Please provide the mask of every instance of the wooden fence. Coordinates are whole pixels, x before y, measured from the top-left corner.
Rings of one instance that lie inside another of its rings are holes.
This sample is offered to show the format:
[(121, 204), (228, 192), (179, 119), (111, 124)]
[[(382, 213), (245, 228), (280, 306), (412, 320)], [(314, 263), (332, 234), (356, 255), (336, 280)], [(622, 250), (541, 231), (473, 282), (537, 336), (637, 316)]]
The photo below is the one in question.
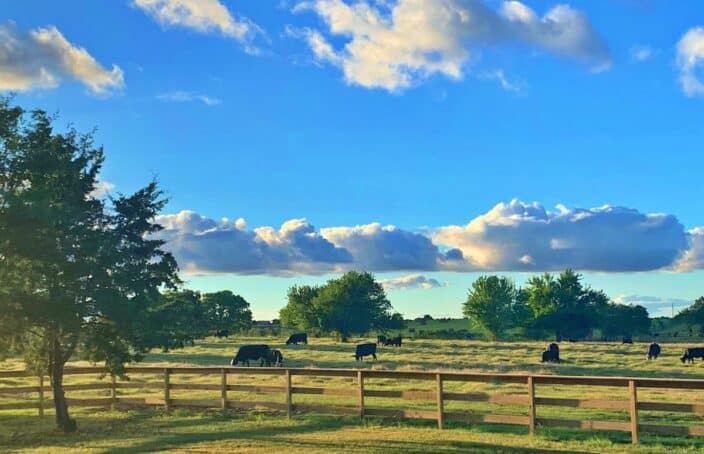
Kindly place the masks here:
[[(167, 412), (176, 407), (190, 407), (232, 409), (266, 408), (285, 412), (289, 418), (296, 413), (313, 412), (317, 413), (434, 420), (441, 430), (447, 421), (469, 424), (502, 424), (526, 426), (532, 435), (538, 426), (630, 432), (632, 443), (638, 443), (639, 433), (644, 432), (682, 436), (704, 436), (704, 425), (682, 425), (646, 424), (639, 422), (639, 411), (650, 411), (704, 415), (704, 404), (642, 401), (638, 399), (638, 389), (704, 390), (704, 379), (673, 379), (613, 377), (495, 374), (448, 372), (363, 370), (351, 369), (207, 367), (132, 367), (127, 370), (128, 376), (157, 375), (164, 377), (162, 382), (140, 382), (120, 381), (110, 376), (98, 383), (67, 384), (64, 388), (69, 397), (69, 405), (118, 409), (139, 406), (162, 406)], [(51, 392), (41, 376), (36, 386), (0, 386), (0, 396), (22, 397), (17, 403), (0, 403), (0, 410), (37, 409), (40, 416), (54, 403), (45, 396)], [(613, 387), (623, 390), (624, 399), (574, 398), (536, 396), (537, 385), (583, 386), (588, 388)], [(538, 406), (565, 407), (577, 409), (595, 409), (624, 412), (624, 421), (613, 421), (546, 418), (537, 417)], [(448, 392), (443, 386), (450, 382), (468, 382), (520, 386), (524, 393), (511, 395), (490, 394), (483, 392)], [(452, 401), (473, 402), (520, 407), (522, 414), (480, 414), (476, 412), (446, 411), (445, 404)], [(427, 401), (434, 410), (374, 408), (365, 404), (365, 398), (392, 398), (410, 401)], [(433, 384), (429, 390), (390, 390), (370, 389), (366, 386), (376, 379), (390, 379), (394, 381), (417, 380)], [(294, 386), (293, 377), (347, 377), (354, 386), (345, 388)], [(347, 396), (354, 401), (353, 406), (296, 403), (293, 395)], [(227, 377), (236, 375), (281, 377), (280, 385), (230, 384)], [(260, 394), (277, 394), (282, 402), (237, 400), (228, 397), (228, 391), (242, 391)], [(172, 390), (212, 391), (219, 393), (219, 398), (205, 399), (172, 398)], [(171, 382), (180, 375), (220, 376), (219, 383), (205, 384)], [(104, 377), (104, 369), (96, 367), (66, 368), (66, 376), (98, 374)], [(83, 399), (70, 397), (73, 391), (103, 390), (109, 397)], [(120, 390), (149, 389), (159, 393), (159, 397), (120, 396)], [(0, 371), (0, 380), (30, 376), (24, 371)], [(28, 394), (36, 394), (36, 398), (29, 398)]]

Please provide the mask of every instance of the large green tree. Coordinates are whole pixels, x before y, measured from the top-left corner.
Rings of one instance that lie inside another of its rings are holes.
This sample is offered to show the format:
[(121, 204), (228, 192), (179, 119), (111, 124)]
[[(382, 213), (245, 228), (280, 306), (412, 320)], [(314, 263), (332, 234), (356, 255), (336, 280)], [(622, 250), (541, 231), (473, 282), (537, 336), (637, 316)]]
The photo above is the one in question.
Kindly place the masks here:
[(493, 340), (500, 338), (504, 331), (514, 326), (519, 310), (519, 292), (511, 279), (501, 276), (482, 276), (473, 282), (463, 306), (463, 312), (475, 326), (485, 330)]
[(153, 221), (166, 202), (156, 184), (152, 182), (132, 195), (122, 195), (109, 199), (96, 198), (94, 191), (99, 185), (98, 177), (104, 158), (102, 149), (94, 145), (91, 134), (83, 135), (72, 129), (62, 133), (54, 131), (52, 118), (40, 110), (27, 113), (6, 98), (0, 100), (0, 336), (3, 346), (24, 353), (29, 367), (50, 375), (58, 428), (67, 432), (75, 430), (75, 421), (70, 418), (63, 387), (64, 365), (76, 353), (90, 360), (104, 362), (111, 373), (122, 374), (125, 362), (139, 359), (145, 351), (160, 344), (170, 345), (172, 340), (154, 334), (154, 316), (163, 300), (159, 290), (173, 288), (179, 284), (176, 261), (162, 249), (163, 243), (153, 237), (162, 228)]
[(384, 291), (383, 287), (370, 273), (351, 271), (339, 278), (330, 280), (325, 285), (318, 287), (293, 287), (288, 291), (288, 305), (281, 310), (280, 316), (283, 327), (302, 329), (317, 329), (321, 331), (335, 333), (345, 340), (352, 334), (362, 334), (372, 330), (384, 330), (399, 326), (400, 316), (391, 313), (392, 307)]
[(676, 320), (685, 322), (690, 325), (698, 325), (704, 329), (704, 296), (699, 298), (690, 306), (683, 310), (676, 316)]
[(204, 313), (208, 328), (211, 333), (215, 331), (228, 331), (235, 332), (250, 328), (252, 323), (252, 315), (249, 303), (242, 297), (228, 290), (211, 293), (206, 293), (202, 295), (202, 302)]

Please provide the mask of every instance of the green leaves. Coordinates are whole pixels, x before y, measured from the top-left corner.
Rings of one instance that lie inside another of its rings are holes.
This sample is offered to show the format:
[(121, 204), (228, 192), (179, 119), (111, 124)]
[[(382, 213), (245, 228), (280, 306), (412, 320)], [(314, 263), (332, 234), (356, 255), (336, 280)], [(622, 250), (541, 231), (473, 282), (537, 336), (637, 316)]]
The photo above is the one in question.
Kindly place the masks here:
[(390, 314), (392, 307), (386, 296), (382, 285), (378, 283), (370, 273), (351, 271), (339, 278), (331, 280), (321, 287), (302, 286), (289, 289), (287, 306), (280, 311), (282, 326), (304, 330), (311, 329), (338, 333), (343, 339), (352, 334), (361, 334), (373, 329), (386, 329), (399, 326), (399, 317)]
[(487, 331), (492, 339), (500, 338), (504, 331), (515, 325), (519, 305), (518, 292), (513, 281), (506, 277), (492, 276), (481, 276), (473, 283), (463, 307), (463, 313), (478, 327)]

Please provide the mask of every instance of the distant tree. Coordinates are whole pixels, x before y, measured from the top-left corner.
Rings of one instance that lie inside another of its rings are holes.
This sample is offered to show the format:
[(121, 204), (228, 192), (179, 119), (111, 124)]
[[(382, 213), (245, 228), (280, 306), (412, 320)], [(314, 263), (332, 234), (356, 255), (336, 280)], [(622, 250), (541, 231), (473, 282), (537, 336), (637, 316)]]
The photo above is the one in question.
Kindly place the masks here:
[(250, 328), (252, 324), (252, 315), (249, 303), (242, 297), (228, 290), (211, 293), (204, 293), (201, 298), (205, 317), (210, 333), (226, 330), (236, 332), (242, 331)]
[(406, 326), (405, 320), (403, 318), (402, 314), (398, 313), (394, 313), (384, 321), (381, 322), (382, 330), (403, 330)]
[(294, 286), (289, 289), (287, 295), (287, 305), (280, 310), (280, 317), (281, 325), (286, 328), (302, 330), (321, 329), (321, 321), (318, 316), (314, 307), (313, 302), (320, 292), (321, 287), (304, 285), (305, 286)]
[(603, 293), (594, 291), (584, 287), (581, 282), (582, 276), (568, 268), (555, 279), (551, 274), (545, 274), (531, 278), (525, 290), (527, 294), (526, 303), (533, 313), (534, 326), (539, 329), (553, 332), (557, 341), (566, 335), (570, 337), (584, 337), (596, 326), (597, 322), (596, 308), (604, 299), (609, 300)]
[(599, 325), (604, 336), (611, 337), (640, 335), (649, 333), (651, 322), (646, 308), (639, 305), (634, 306), (621, 304), (609, 303), (600, 307), (598, 312), (599, 316)]
[(485, 330), (493, 340), (500, 338), (505, 331), (514, 325), (518, 291), (514, 283), (508, 277), (492, 276), (481, 276), (473, 283), (463, 307), (463, 312), (475, 326)]
[[(152, 183), (132, 195), (105, 199), (98, 199), (93, 192), (99, 185), (98, 177), (104, 158), (102, 149), (93, 145), (92, 135), (81, 135), (71, 129), (62, 134), (53, 130), (51, 117), (39, 110), (28, 114), (5, 98), (0, 100), (0, 339), (4, 339), (2, 346), (23, 353), (29, 369), (50, 375), (57, 427), (65, 432), (75, 431), (76, 423), (70, 416), (63, 388), (64, 366), (76, 353), (89, 360), (104, 362), (111, 373), (124, 374), (124, 363), (138, 359), (152, 347), (173, 345), (174, 338), (153, 335), (157, 326), (154, 315), (163, 303), (160, 289), (174, 289), (179, 283), (175, 259), (162, 249), (163, 242), (152, 237), (162, 228), (153, 221), (166, 202), (156, 184)], [(166, 327), (159, 327), (161, 334), (167, 333)]]
[(370, 273), (351, 271), (339, 278), (328, 281), (325, 285), (318, 287), (292, 287), (288, 294), (288, 304), (279, 312), (283, 326), (304, 329), (316, 329), (337, 334), (345, 341), (351, 334), (362, 334), (375, 329), (383, 330), (399, 321), (391, 313), (392, 307), (386, 296), (383, 288)]
[(699, 298), (690, 306), (680, 312), (675, 318), (676, 321), (684, 322), (690, 325), (699, 325), (700, 327), (704, 327), (704, 296)]
[(166, 351), (176, 348), (182, 348), (187, 345), (193, 345), (195, 340), (207, 336), (210, 330), (210, 324), (201, 301), (201, 295), (197, 292), (191, 290), (172, 291), (163, 295), (161, 303), (152, 309), (152, 323), (154, 327), (148, 335), (152, 337), (152, 344), (161, 346)]

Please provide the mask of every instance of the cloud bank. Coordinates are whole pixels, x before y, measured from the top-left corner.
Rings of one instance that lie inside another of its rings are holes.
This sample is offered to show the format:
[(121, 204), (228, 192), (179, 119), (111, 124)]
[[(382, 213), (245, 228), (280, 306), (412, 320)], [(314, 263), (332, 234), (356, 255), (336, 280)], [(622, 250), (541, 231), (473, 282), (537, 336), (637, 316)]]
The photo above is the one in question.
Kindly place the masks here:
[(403, 276), (398, 278), (379, 281), (386, 289), (397, 289), (401, 290), (418, 288), (426, 290), (445, 286), (446, 285), (433, 278), (429, 278), (420, 274), (410, 274), (412, 275)]
[(114, 64), (111, 69), (104, 68), (88, 51), (69, 42), (56, 27), (37, 28), (26, 33), (19, 31), (13, 23), (0, 24), (0, 90), (17, 91), (25, 91), (37, 89), (52, 89), (58, 87), (65, 78), (75, 80), (85, 85), (93, 94), (104, 95), (124, 87), (124, 77), (122, 69)]
[(261, 29), (249, 19), (242, 17), (236, 17), (220, 0), (133, 0), (132, 5), (142, 10), (164, 27), (184, 27), (202, 33), (218, 33), (225, 37), (234, 39), (245, 45), (245, 50), (251, 53), (259, 53), (252, 43), (256, 35), (262, 33)]
[(375, 223), (346, 227), (331, 227), (318, 229), (304, 218), (285, 221), (278, 229), (266, 226), (249, 230), (244, 219), (211, 219), (190, 211), (160, 216), (156, 220), (166, 228), (159, 235), (175, 255), (185, 273), (221, 273), (285, 275), (330, 273), (353, 269), (377, 272), (408, 271), (481, 271), (485, 272), (522, 271), (536, 272), (561, 270), (565, 268), (601, 272), (628, 272), (661, 270), (683, 272), (704, 268), (704, 227), (686, 231), (676, 217), (666, 214), (646, 214), (630, 208), (608, 206), (586, 209), (558, 206), (556, 211), (548, 211), (540, 204), (515, 201), (500, 204), (464, 225), (443, 226), (427, 232), (410, 231), (394, 226)]
[(684, 93), (688, 96), (699, 96), (704, 95), (704, 27), (696, 27), (687, 31), (682, 37), (678, 43), (677, 48), (677, 66), (679, 70), (679, 82)]
[[(298, 3), (292, 10), (297, 13), (310, 12), (317, 14), (324, 22), (325, 32), (309, 28), (300, 30), (295, 34), (304, 39), (317, 60), (331, 64), (341, 69), (347, 82), (369, 88), (381, 88), (392, 92), (405, 89), (432, 75), (442, 75), (452, 79), (460, 79), (464, 73), (464, 65), (473, 57), (476, 47), (499, 44), (517, 44), (586, 63), (596, 70), (609, 68), (611, 60), (608, 47), (583, 13), (567, 5), (554, 6), (541, 16), (522, 2), (505, 0), (497, 11), (480, 0), (406, 0), (369, 2), (361, 0), (353, 3), (337, 0), (313, 0)], [(345, 42), (337, 46), (333, 44), (333, 40)]]
[(614, 298), (614, 302), (618, 304), (635, 305), (639, 305), (646, 308), (651, 317), (670, 317), (674, 313), (675, 315), (693, 303), (693, 301), (679, 298), (665, 298), (653, 296), (635, 295), (620, 295)]

